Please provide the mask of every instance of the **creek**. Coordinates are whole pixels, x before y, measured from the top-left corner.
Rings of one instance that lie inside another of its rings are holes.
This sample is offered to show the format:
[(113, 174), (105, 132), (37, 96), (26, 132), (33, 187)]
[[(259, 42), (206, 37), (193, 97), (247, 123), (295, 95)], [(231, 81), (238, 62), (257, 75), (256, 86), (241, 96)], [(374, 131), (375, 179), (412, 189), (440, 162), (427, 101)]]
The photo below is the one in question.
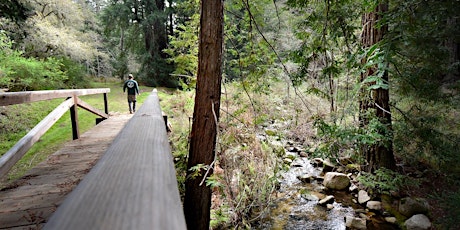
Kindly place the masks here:
[[(322, 184), (322, 167), (315, 167), (307, 157), (296, 156), (289, 169), (279, 175), (280, 186), (276, 194), (276, 197), (268, 215), (263, 218), (255, 229), (266, 230), (343, 230), (347, 229), (345, 221), (347, 216), (352, 217), (363, 215), (367, 216), (367, 229), (383, 229), (387, 230), (400, 229), (396, 226), (385, 222), (380, 214), (367, 211), (361, 206), (352, 201), (355, 197), (350, 192), (344, 191), (334, 191), (326, 189)], [(319, 200), (329, 195), (334, 195), (334, 202), (328, 207), (325, 205), (319, 205)], [(302, 181), (298, 178), (310, 178), (306, 181)], [(293, 155), (288, 152), (287, 155)]]
[(262, 220), (258, 229), (269, 230), (267, 229), (278, 230), (284, 229), (295, 230), (315, 229), (334, 230), (342, 230), (346, 229), (345, 222), (345, 215), (353, 216), (354, 212), (353, 208), (343, 206), (336, 202), (332, 203), (332, 209), (318, 205), (318, 200), (325, 195), (323, 192), (324, 188), (321, 183), (315, 180), (310, 183), (304, 183), (297, 178), (305, 175), (320, 178), (321, 168), (314, 167), (306, 157), (299, 157), (294, 160), (291, 168), (280, 175), (280, 186), (273, 206), (269, 215)]

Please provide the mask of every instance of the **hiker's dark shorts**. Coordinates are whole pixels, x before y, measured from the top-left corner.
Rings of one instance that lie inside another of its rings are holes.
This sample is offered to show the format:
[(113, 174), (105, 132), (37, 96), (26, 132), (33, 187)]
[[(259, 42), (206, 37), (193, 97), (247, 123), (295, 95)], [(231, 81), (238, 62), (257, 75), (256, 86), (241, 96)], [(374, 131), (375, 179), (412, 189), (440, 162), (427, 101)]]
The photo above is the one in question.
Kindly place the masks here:
[(128, 95), (128, 96), (127, 99), (128, 97), (128, 102), (136, 102), (136, 95)]

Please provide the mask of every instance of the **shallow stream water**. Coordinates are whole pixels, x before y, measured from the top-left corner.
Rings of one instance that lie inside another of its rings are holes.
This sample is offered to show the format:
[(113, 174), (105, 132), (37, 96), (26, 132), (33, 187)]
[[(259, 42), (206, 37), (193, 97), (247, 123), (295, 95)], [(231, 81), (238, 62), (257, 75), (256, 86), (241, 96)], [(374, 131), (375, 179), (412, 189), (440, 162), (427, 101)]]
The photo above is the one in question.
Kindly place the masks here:
[(296, 158), (289, 170), (280, 175), (280, 186), (275, 203), (270, 212), (270, 215), (265, 218), (257, 229), (266, 230), (270, 229), (275, 230), (295, 230), (299, 229), (306, 230), (310, 229), (313, 230), (345, 230), (345, 216), (354, 216), (354, 210), (350, 207), (345, 207), (338, 203), (334, 202), (332, 210), (317, 204), (324, 194), (322, 184), (315, 181), (308, 183), (304, 183), (299, 180), (297, 176), (303, 176), (307, 175), (317, 177), (321, 175), (321, 168), (316, 168), (312, 166), (307, 158)]

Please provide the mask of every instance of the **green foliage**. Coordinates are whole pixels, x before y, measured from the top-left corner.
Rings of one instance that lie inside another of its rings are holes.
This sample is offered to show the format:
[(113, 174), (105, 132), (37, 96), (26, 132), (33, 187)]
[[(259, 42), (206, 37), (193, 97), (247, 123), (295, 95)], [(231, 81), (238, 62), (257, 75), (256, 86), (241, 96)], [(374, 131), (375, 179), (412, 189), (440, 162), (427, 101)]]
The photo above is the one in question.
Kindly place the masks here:
[(321, 143), (318, 148), (315, 149), (315, 153), (321, 156), (336, 159), (347, 154), (359, 161), (361, 161), (366, 148), (375, 145), (387, 145), (391, 143), (391, 139), (390, 130), (376, 118), (371, 118), (367, 127), (366, 128), (355, 126), (347, 126), (338, 124), (335, 122), (328, 122), (317, 116), (314, 121), (314, 126), (317, 130), (317, 134), (321, 139)]
[(137, 80), (149, 86), (156, 86), (177, 87), (177, 82), (170, 75), (173, 66), (167, 62), (168, 55), (164, 51), (168, 45), (167, 28), (168, 20), (168, 16), (164, 2), (158, 1), (154, 3), (149, 0), (134, 1), (134, 0), (119, 1), (111, 0), (101, 14), (101, 20), (108, 48), (112, 51), (115, 59), (116, 66), (116, 73), (119, 78), (123, 78), (128, 72), (136, 72)]
[(209, 169), (209, 165), (200, 164), (196, 164), (198, 165), (193, 166), (188, 170), (193, 173), (188, 174), (191, 179), (198, 177), (204, 176), (204, 174), (203, 173)]
[(452, 87), (452, 84), (459, 80), (459, 65), (458, 54), (455, 54), (455, 44), (458, 44), (458, 36), (460, 29), (457, 18), (460, 7), (455, 1), (436, 1), (432, 0), (426, 1), (411, 0), (409, 1), (396, 1), (395, 7), (390, 9), (389, 13), (386, 17), (386, 21), (392, 28), (388, 37), (388, 48), (392, 53), (392, 63), (394, 67), (393, 72), (396, 84), (395, 90), (401, 95), (405, 97), (409, 96), (419, 100), (437, 100), (442, 103), (445, 99), (450, 100), (450, 95), (445, 93), (443, 89)]
[(62, 64), (60, 60), (54, 58), (50, 58), (45, 60), (37, 60), (33, 58), (26, 58), (22, 57), (20, 52), (12, 50), (11, 47), (12, 42), (8, 40), (6, 36), (0, 36), (0, 45), (1, 49), (0, 56), (0, 73), (2, 77), (0, 81), (0, 87), (7, 88), (13, 91), (48, 89), (55, 89), (64, 87), (63, 82), (68, 79), (67, 75), (61, 69)]
[(408, 164), (416, 164), (420, 161), (437, 169), (456, 174), (458, 167), (454, 166), (460, 163), (460, 158), (457, 151), (460, 147), (460, 135), (459, 130), (460, 124), (458, 120), (458, 113), (454, 105), (440, 105), (436, 102), (426, 103), (412, 103), (409, 105), (401, 101), (399, 103), (404, 111), (400, 110), (395, 119), (394, 125), (395, 135), (395, 148)]
[(460, 74), (458, 54), (454, 54), (458, 48), (460, 29), (457, 18), (460, 7), (456, 2), (448, 1), (423, 1), (412, 0), (408, 1), (396, 1), (393, 7), (385, 18), (391, 29), (385, 47), (391, 54), (392, 89), (395, 93), (394, 105), (396, 109), (394, 114), (395, 140), (395, 148), (400, 155), (404, 156), (404, 160), (411, 164), (415, 164), (420, 161), (443, 171), (450, 171), (457, 167), (451, 167), (459, 163), (458, 151), (460, 140), (458, 129), (459, 92), (458, 85)]
[(397, 192), (404, 188), (408, 188), (410, 186), (416, 186), (420, 183), (415, 180), (391, 170), (383, 168), (381, 168), (372, 173), (360, 172), (363, 174), (358, 177), (358, 181), (366, 187), (366, 188), (374, 193), (383, 194), (389, 194), (393, 191)]
[(359, 2), (351, 0), (329, 1), (305, 1), (293, 0), (287, 2), (288, 6), (293, 9), (296, 15), (296, 26), (293, 28), (296, 38), (300, 40), (300, 45), (291, 52), (289, 58), (300, 66), (289, 75), (290, 79), (295, 87), (299, 87), (304, 84), (308, 85), (305, 94), (318, 95), (329, 100), (330, 104), (330, 110), (335, 111), (338, 105), (337, 98), (341, 95), (348, 95), (350, 85), (349, 80), (349, 76), (358, 75), (360, 60), (357, 59), (360, 45), (357, 32), (361, 26), (359, 20), (361, 17), (362, 9)]
[(227, 1), (225, 6), (227, 12), (225, 16), (225, 21), (230, 23), (225, 23), (225, 50), (224, 70), (227, 80), (240, 80), (243, 88), (259, 93), (269, 93), (269, 80), (273, 78), (278, 78), (270, 72), (275, 62), (276, 55), (269, 46), (274, 44), (275, 40), (268, 40), (264, 33), (276, 32), (267, 24), (263, 17), (276, 18), (272, 11), (267, 10), (274, 5), (272, 1)]
[(61, 71), (65, 73), (68, 77), (67, 78), (63, 83), (65, 84), (64, 88), (90, 88), (90, 82), (86, 74), (87, 74), (85, 69), (84, 66), (68, 58), (64, 57), (60, 60), (62, 65), (61, 66)]
[(223, 180), (216, 175), (214, 174), (212, 175), (208, 177), (207, 176), (206, 182), (206, 186), (210, 186), (209, 187), (214, 189), (217, 188), (222, 188), (223, 186), (223, 184), (219, 181)]
[(195, 0), (190, 0), (188, 1), (180, 2), (177, 7), (183, 11), (192, 11), (187, 14), (191, 14), (188, 20), (185, 20), (177, 26), (177, 31), (174, 36), (170, 35), (170, 46), (164, 51), (170, 56), (169, 61), (175, 64), (175, 69), (173, 73), (181, 83), (183, 89), (194, 88), (196, 83), (197, 70), (198, 66), (198, 41), (199, 21), (200, 17), (199, 10), (199, 1)]
[(375, 90), (381, 88), (387, 90), (389, 89), (389, 82), (383, 79), (385, 74), (388, 73), (388, 62), (386, 61), (388, 58), (385, 52), (380, 49), (381, 44), (377, 43), (365, 50), (365, 56), (361, 57), (366, 59), (366, 63), (362, 67), (362, 72), (364, 72), (368, 69), (375, 68), (375, 70), (372, 75), (367, 76), (360, 84), (364, 87), (365, 86), (369, 92), (370, 91)]
[(223, 205), (219, 207), (219, 208), (211, 210), (211, 216), (210, 227), (213, 229), (218, 229), (218, 227), (224, 225), (230, 221), (229, 212), (229, 208), (227, 205)]
[(85, 76), (85, 71), (83, 67), (68, 58), (54, 58), (52, 57), (40, 60), (33, 58), (27, 58), (23, 57), (21, 52), (13, 50), (12, 47), (13, 41), (9, 40), (4, 33), (0, 33), (0, 77), (0, 87), (8, 88), (10, 91), (41, 90), (84, 87), (88, 86)]
[(1, 3), (0, 4), (0, 15), (7, 18), (17, 22), (23, 21), (27, 18), (27, 14), (28, 14), (30, 10), (28, 5), (24, 4), (24, 2), (16, 0), (6, 0)]

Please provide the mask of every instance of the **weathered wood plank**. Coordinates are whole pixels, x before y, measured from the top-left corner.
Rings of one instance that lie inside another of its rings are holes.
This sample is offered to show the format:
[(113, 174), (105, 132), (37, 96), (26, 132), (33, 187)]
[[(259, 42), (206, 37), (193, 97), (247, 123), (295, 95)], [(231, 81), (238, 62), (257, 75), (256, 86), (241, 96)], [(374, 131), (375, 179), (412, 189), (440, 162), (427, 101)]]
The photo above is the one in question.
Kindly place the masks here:
[(2, 223), (2, 229), (7, 229), (11, 230), (22, 229), (26, 230), (35, 229), (41, 229), (43, 224), (44, 224), (49, 216), (56, 210), (57, 206), (50, 206), (48, 207), (43, 207), (35, 209), (26, 210), (22, 210), (15, 212), (11, 213), (8, 217), (0, 215), (0, 223)]
[(66, 199), (43, 228), (46, 229), (128, 229), (186, 229), (185, 220), (178, 190), (175, 170), (170, 149), (165, 126), (156, 91), (154, 90), (141, 107), (118, 135), (102, 158), (77, 187)]
[(33, 144), (37, 142), (40, 138), (54, 123), (58, 121), (73, 104), (74, 103), (73, 99), (68, 99), (62, 103), (46, 117), (22, 138), (7, 152), (0, 158), (0, 178), (7, 174), (10, 169), (17, 163), (32, 146)]
[(59, 98), (65, 98), (69, 97), (78, 96), (107, 93), (110, 92), (110, 88), (98, 88), (96, 89), (80, 89), (58, 90), (52, 90), (32, 91), (16, 92), (12, 92), (0, 93), (0, 106), (3, 106), (17, 104), (33, 102), (38, 101), (49, 100)]
[(94, 114), (104, 118), (108, 118), (108, 113), (101, 112), (101, 111), (93, 107), (87, 103), (83, 101), (79, 98), (75, 99), (77, 100), (78, 107), (82, 108)]

